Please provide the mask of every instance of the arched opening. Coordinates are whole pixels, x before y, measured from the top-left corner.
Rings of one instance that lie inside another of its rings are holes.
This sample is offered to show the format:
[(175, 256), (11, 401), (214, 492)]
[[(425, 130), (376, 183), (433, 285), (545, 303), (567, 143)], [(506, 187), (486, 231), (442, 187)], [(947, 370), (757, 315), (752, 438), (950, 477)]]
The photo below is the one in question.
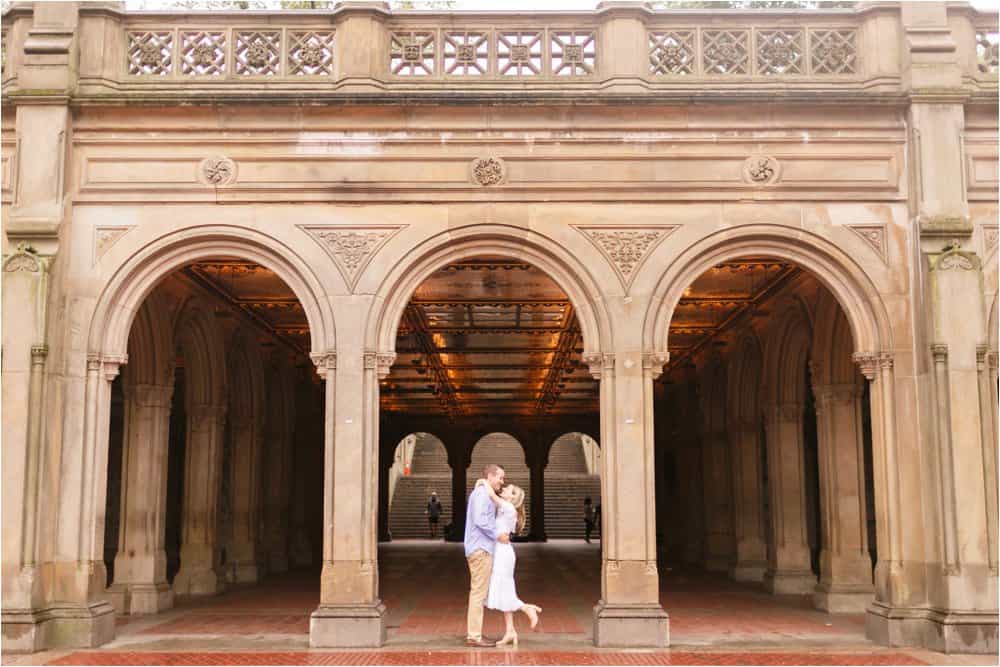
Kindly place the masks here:
[[(872, 431), (866, 382), (852, 356), (856, 348), (851, 324), (839, 301), (806, 265), (783, 257), (764, 255), (731, 255), (715, 262), (682, 289), (668, 326), (670, 359), (654, 390), (658, 515), (658, 560), (669, 568), (663, 582), (665, 607), (675, 620), (683, 620), (687, 597), (670, 598), (692, 581), (708, 591), (752, 595), (764, 592), (808, 596), (816, 608), (832, 612), (861, 613), (874, 597), (875, 504), (872, 462)], [(755, 601), (763, 607), (790, 604), (784, 596)], [(682, 641), (683, 622), (675, 626), (675, 641)], [(780, 631), (762, 624), (758, 632)]]
[(444, 537), (444, 528), (451, 523), (453, 515), (453, 504), (451, 490), (451, 469), (448, 462), (448, 453), (440, 439), (430, 433), (419, 432), (409, 434), (399, 442), (393, 453), (387, 479), (389, 516), (388, 527), (392, 540), (419, 539), (438, 539)]
[[(185, 262), (162, 276), (155, 277), (136, 307), (127, 338), (128, 359), (112, 386), (104, 543), (110, 597), (119, 614), (151, 614), (173, 607), (175, 596), (189, 597), (192, 605), (210, 604), (204, 599), (231, 590), (245, 609), (264, 604), (275, 591), (313, 587), (315, 600), (300, 609), (303, 623), (318, 599), (319, 580), (313, 569), (321, 560), (323, 491), (323, 389), (310, 359), (311, 329), (306, 309), (286, 281), (260, 262), (230, 255), (209, 255)], [(267, 578), (271, 581), (265, 589), (252, 588)]]
[[(463, 548), (468, 496), (487, 463), (502, 465), (507, 481), (524, 489), (525, 526), (511, 539), (517, 543), (518, 577), (536, 595), (570, 572), (542, 576), (546, 568), (544, 477), (551, 444), (560, 434), (581, 430), (599, 432), (599, 386), (581, 359), (585, 349), (584, 332), (576, 301), (549, 272), (516, 253), (466, 253), (454, 249), (449, 260), (430, 261), (412, 269), (420, 279), (400, 278), (411, 291), (388, 292), (387, 300), (398, 301), (398, 320), (390, 304), (382, 315), (398, 323), (398, 330), (385, 338), (394, 341), (395, 362), (379, 384), (380, 490), (380, 498), (389, 508), (388, 528), (393, 542), (380, 545), (380, 592), (385, 600), (396, 600), (408, 590), (436, 588), (433, 599), (419, 599), (397, 629), (400, 636), (420, 633), (424, 617), (433, 615), (437, 634), (465, 634), (469, 588), (468, 569)], [(431, 485), (444, 505), (445, 542), (405, 543), (412, 533), (402, 528), (402, 504), (411, 505), (410, 523), (418, 527), (412, 537), (430, 536), (424, 514)], [(598, 561), (587, 560), (595, 586), (574, 587), (568, 578), (559, 590), (585, 591), (592, 606), (599, 583)], [(487, 611), (485, 632), (500, 632), (501, 614)], [(568, 510), (581, 525), (576, 542), (582, 545), (582, 508), (574, 502)], [(410, 475), (393, 480), (392, 467), (408, 461)], [(577, 632), (579, 625), (567, 627), (550, 620), (549, 632)], [(402, 495), (407, 484), (421, 491), (407, 502)], [(433, 569), (413, 568), (416, 559), (434, 564)], [(448, 474), (444, 493), (439, 475)], [(453, 573), (444, 580), (434, 574), (441, 572)]]
[(562, 434), (551, 444), (544, 473), (545, 507), (545, 531), (548, 539), (583, 539), (588, 542), (599, 540), (601, 533), (600, 527), (602, 515), (601, 494), (601, 454), (598, 441), (585, 433), (573, 432)]

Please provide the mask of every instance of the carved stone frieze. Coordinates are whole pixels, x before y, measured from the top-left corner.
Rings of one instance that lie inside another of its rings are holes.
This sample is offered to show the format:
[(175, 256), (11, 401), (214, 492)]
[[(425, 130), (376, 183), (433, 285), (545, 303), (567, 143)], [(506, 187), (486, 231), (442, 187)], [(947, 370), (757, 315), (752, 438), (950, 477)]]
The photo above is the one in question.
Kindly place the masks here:
[(390, 225), (357, 227), (315, 226), (302, 225), (300, 228), (315, 239), (327, 252), (335, 263), (349, 287), (353, 290), (365, 268), (374, 256), (399, 230), (403, 229), (406, 225)]
[(198, 170), (199, 180), (208, 185), (216, 187), (228, 185), (236, 181), (237, 173), (236, 163), (231, 159), (227, 157), (218, 156), (204, 159), (200, 164)]
[(502, 159), (494, 157), (488, 157), (484, 158), (478, 158), (471, 163), (470, 172), (472, 181), (483, 187), (499, 185), (506, 181), (506, 164)]
[(627, 292), (642, 264), (655, 248), (676, 229), (679, 225), (668, 225), (656, 227), (594, 226), (584, 225), (573, 226), (593, 242), (613, 266)]
[(847, 225), (847, 228), (856, 234), (877, 252), (880, 257), (884, 262), (888, 262), (887, 251), (887, 242), (885, 225), (877, 224), (863, 224), (859, 225)]

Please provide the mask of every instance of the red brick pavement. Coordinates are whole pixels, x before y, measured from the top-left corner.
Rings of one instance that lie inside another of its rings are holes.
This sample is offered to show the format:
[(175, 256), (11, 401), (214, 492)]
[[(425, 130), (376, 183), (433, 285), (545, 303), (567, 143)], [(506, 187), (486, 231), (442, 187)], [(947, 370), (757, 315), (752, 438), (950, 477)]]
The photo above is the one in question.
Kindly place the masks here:
[(614, 665), (918, 665), (927, 664), (904, 653), (737, 652), (701, 652), (679, 651), (637, 652), (606, 652), (496, 651), (427, 651), (419, 652), (395, 651), (313, 652), (179, 652), (109, 651), (75, 652), (46, 664), (53, 665), (371, 665)]

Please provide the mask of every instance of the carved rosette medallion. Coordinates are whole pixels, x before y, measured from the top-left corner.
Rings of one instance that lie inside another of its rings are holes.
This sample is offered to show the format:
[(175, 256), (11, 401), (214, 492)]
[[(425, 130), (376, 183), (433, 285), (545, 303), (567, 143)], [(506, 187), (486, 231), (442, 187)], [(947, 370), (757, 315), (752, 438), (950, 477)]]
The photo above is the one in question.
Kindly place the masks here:
[(589, 238), (614, 267), (627, 292), (640, 266), (656, 247), (661, 242), (676, 229), (676, 225), (657, 227), (576, 226), (577, 230)]
[(334, 261), (352, 291), (365, 268), (379, 249), (405, 225), (389, 226), (345, 227), (321, 226), (299, 226), (324, 248)]
[(235, 182), (237, 174), (236, 163), (231, 159), (227, 157), (210, 157), (202, 161), (199, 166), (198, 171), (199, 179), (205, 184), (217, 187), (228, 185)]
[(499, 158), (493, 157), (479, 158), (471, 162), (471, 175), (473, 182), (485, 187), (499, 185), (506, 181), (506, 165), (504, 161)]
[(775, 183), (780, 178), (780, 166), (778, 162), (775, 158), (768, 156), (752, 156), (747, 158), (744, 164), (743, 171), (744, 180), (749, 183), (757, 185), (767, 185)]

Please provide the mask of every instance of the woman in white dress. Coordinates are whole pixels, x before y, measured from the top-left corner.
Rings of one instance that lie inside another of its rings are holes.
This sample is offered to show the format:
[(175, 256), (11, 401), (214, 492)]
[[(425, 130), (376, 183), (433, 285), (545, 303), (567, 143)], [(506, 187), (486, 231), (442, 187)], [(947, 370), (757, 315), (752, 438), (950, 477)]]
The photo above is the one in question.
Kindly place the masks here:
[[(504, 613), (506, 627), (505, 636), (495, 644), (501, 646), (511, 643), (516, 646), (518, 641), (513, 619), (514, 613), (521, 611), (529, 618), (531, 629), (535, 628), (538, 622), (538, 615), (542, 610), (539, 606), (522, 602), (517, 596), (514, 579), (514, 573), (516, 558), (512, 543), (497, 543), (495, 548), (486, 606)], [(497, 534), (507, 532), (512, 536), (521, 532), (525, 526), (524, 490), (512, 484), (503, 488), (499, 497), (485, 480), (479, 479), (476, 484), (485, 484), (497, 508), (496, 525)]]

